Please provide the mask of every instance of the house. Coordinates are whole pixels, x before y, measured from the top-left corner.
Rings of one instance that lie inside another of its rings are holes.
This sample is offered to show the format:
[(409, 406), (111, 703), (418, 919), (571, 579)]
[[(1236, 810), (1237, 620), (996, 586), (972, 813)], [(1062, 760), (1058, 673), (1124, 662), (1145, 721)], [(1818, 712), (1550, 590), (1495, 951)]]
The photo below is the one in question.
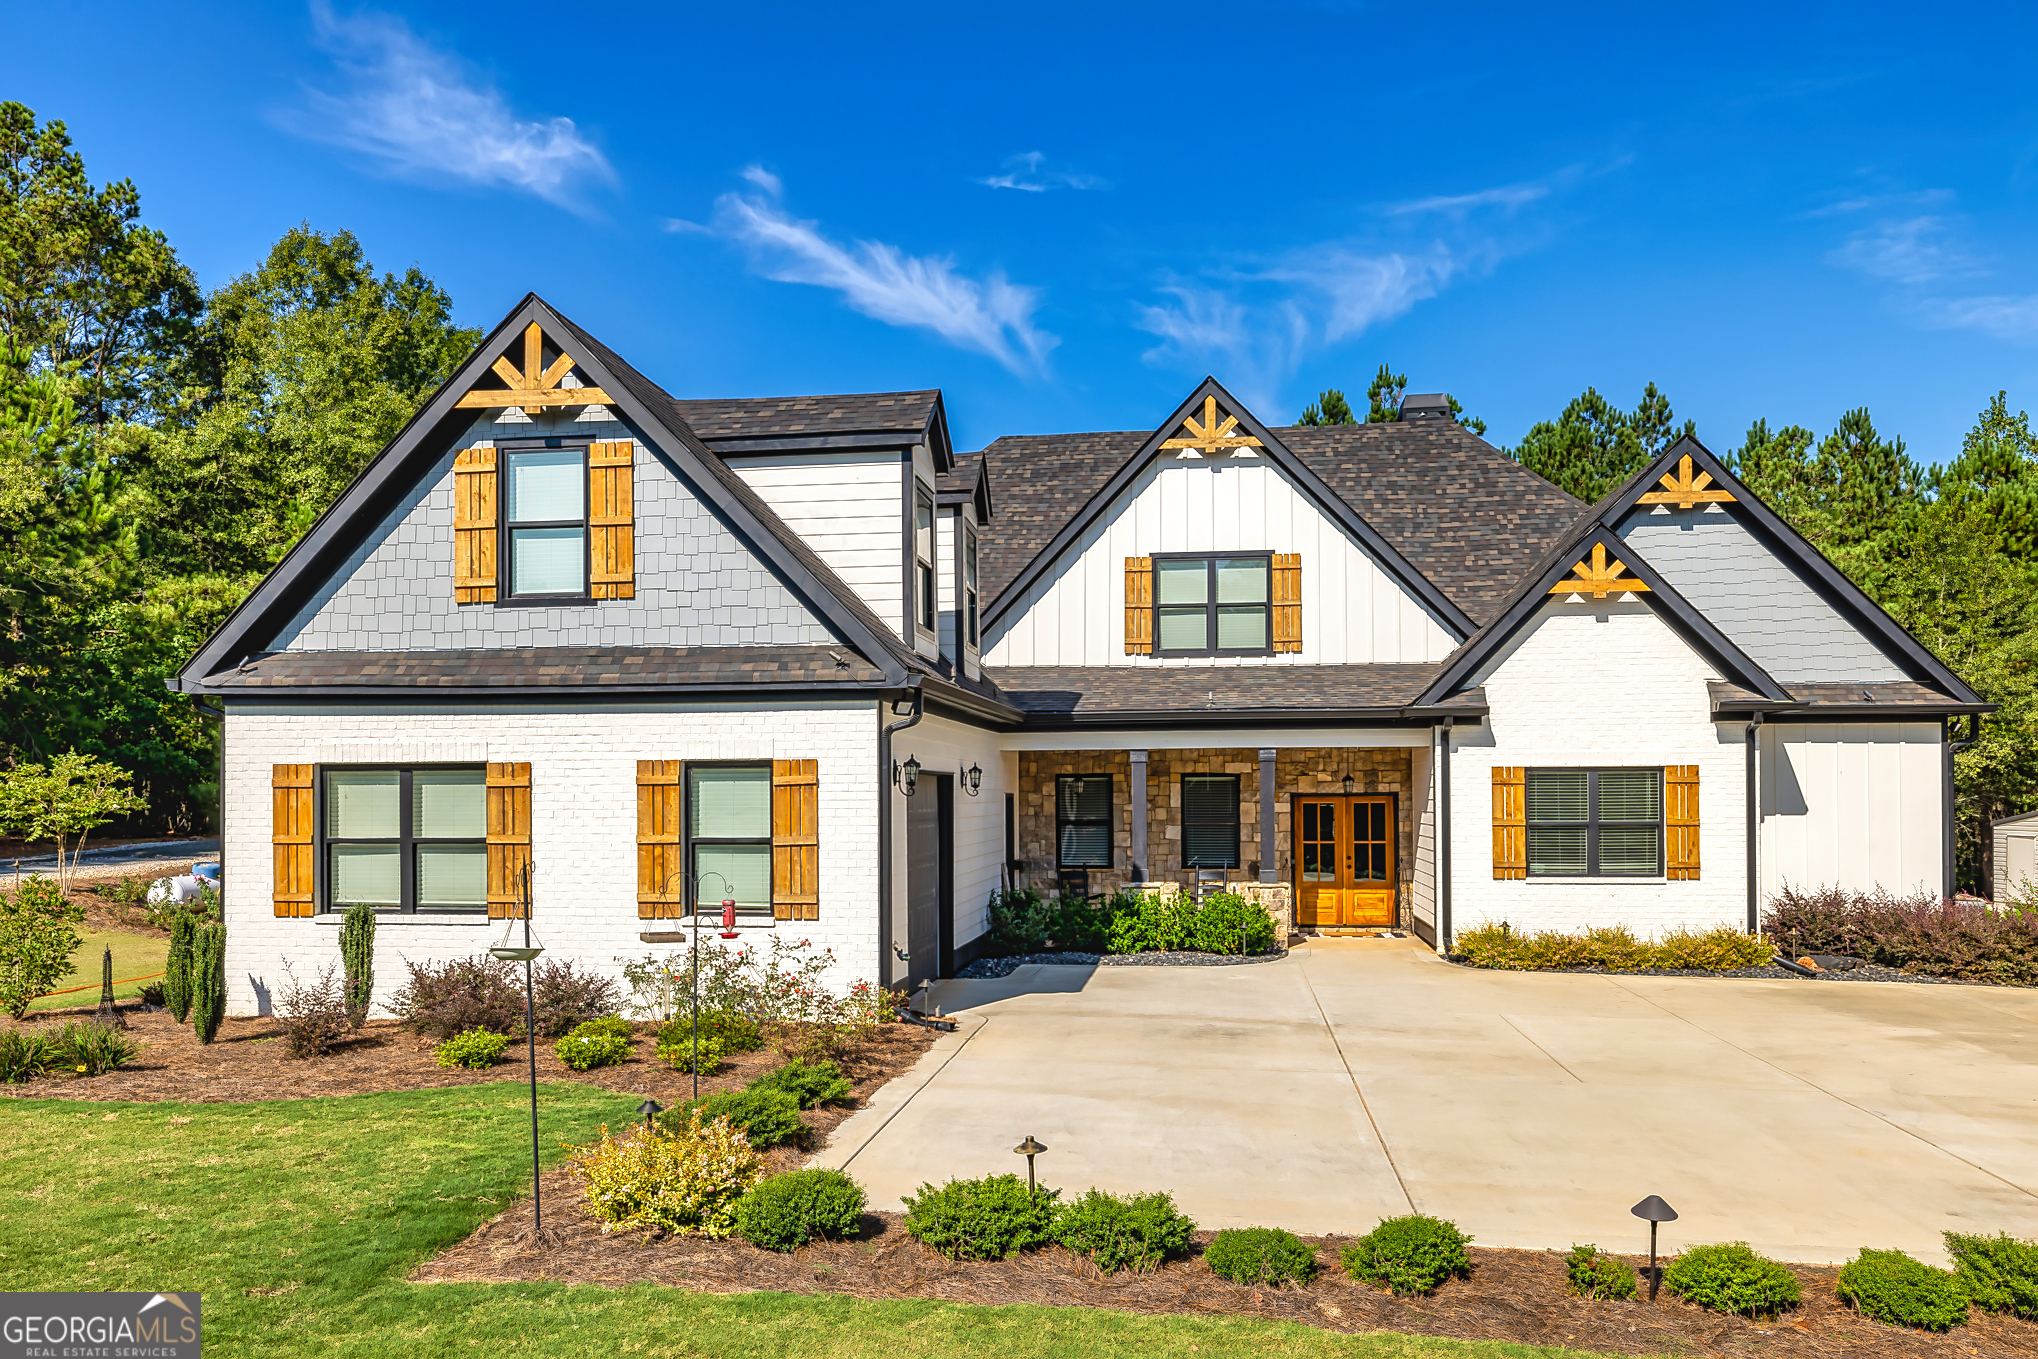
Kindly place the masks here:
[(1993, 902), (2006, 904), (2019, 899), (2027, 899), (2038, 882), (2038, 810), (1994, 820), (1991, 824), (1992, 852), (1990, 862), (1992, 869), (1991, 893)]
[(402, 960), (467, 956), (494, 942), (528, 902), (539, 943), (599, 968), (681, 939), (692, 909), (734, 901), (744, 940), (810, 940), (835, 951), (838, 980), (945, 976), (977, 953), (991, 893), (1007, 882), (1098, 892), (1138, 883), (1241, 884), (1288, 903), (1302, 929), (1409, 928), (1439, 948), (1481, 919), (1540, 927), (1754, 925), (1764, 896), (1786, 883), (1908, 889), (1948, 882), (1951, 739), (1988, 707), (1689, 438), (1595, 507), (1559, 492), (1450, 421), (1447, 397), (1409, 398), (1399, 424), (1270, 428), (1212, 379), (1145, 431), (1009, 437), (957, 454), (939, 391), (716, 401), (675, 399), (534, 294), (514, 309), (173, 681), (224, 716), (223, 813), (233, 1008), (261, 1009), (281, 976), (331, 958), (340, 909), (364, 901), (382, 911), (378, 995), (402, 982)]

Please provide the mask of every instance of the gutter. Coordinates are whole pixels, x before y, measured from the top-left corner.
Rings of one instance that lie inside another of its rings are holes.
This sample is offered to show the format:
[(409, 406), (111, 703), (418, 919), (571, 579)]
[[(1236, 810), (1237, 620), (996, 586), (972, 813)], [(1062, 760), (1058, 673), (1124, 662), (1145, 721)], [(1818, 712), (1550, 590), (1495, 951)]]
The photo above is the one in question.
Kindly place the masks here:
[(1304, 711), (1272, 712), (1242, 708), (1108, 711), (1080, 715), (1024, 713), (1024, 727), (1029, 730), (1074, 730), (1090, 727), (1168, 727), (1197, 728), (1239, 726), (1258, 728), (1289, 726), (1319, 726), (1329, 723), (1360, 726), (1399, 727), (1432, 725), (1436, 719), (1466, 718), (1475, 724), (1491, 711), (1484, 705), (1453, 705), (1444, 707), (1359, 708), (1355, 709), (1317, 708)]
[(913, 705), (910, 715), (898, 721), (880, 725), (878, 740), (878, 801), (877, 970), (875, 976), (881, 987), (889, 983), (893, 935), (891, 930), (893, 863), (891, 783), (892, 773), (892, 738), (895, 733), (916, 725), (924, 715), (925, 699), (919, 676), (912, 676), (909, 689), (896, 691), (880, 702), (878, 711), (881, 721), (888, 707), (909, 696)]

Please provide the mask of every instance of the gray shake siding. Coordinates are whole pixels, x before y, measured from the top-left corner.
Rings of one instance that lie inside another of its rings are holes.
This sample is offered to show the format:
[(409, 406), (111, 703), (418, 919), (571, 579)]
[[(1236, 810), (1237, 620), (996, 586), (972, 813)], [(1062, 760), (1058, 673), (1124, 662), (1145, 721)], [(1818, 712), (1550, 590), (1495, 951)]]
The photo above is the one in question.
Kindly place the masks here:
[(1781, 683), (1900, 681), (1910, 677), (1787, 563), (1772, 553), (1732, 515), (1713, 507), (1682, 511), (1671, 507), (1638, 508), (1624, 523), (1621, 537), (1636, 544), (1643, 559), (1753, 660)]
[[(501, 607), (491, 604), (456, 606), (453, 597), (453, 454), (448, 451), (404, 502), (371, 531), (350, 560), (272, 643), (274, 650), (420, 651), (502, 647), (820, 645), (837, 640), (640, 441), (634, 470), (636, 598), (581, 606)], [(557, 433), (601, 439), (629, 439), (629, 429), (612, 420), (548, 416), (533, 421), (514, 411), (515, 420), (480, 419), (462, 446), (499, 437)]]

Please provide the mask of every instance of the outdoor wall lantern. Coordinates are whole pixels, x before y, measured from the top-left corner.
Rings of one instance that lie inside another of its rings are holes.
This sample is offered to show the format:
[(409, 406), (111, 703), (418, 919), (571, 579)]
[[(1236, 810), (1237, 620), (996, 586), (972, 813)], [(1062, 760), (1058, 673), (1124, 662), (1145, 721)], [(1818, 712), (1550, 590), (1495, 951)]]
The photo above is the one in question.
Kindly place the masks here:
[(963, 787), (967, 794), (972, 797), (978, 796), (981, 784), (982, 772), (979, 766), (973, 763), (969, 768), (960, 770), (959, 776)]
[(541, 945), (534, 943), (531, 930), (531, 862), (527, 859), (523, 864), (519, 875), (517, 904), (522, 922), (522, 945), (513, 945), (511, 941), (515, 928), (514, 920), (506, 922), (503, 941), (489, 950), (499, 960), (524, 963), (526, 974), (526, 1023), (525, 1034), (528, 1054), (532, 1144), (533, 1204), (533, 1240), (542, 1226), (539, 1190), (540, 1177), (535, 1053), (537, 1044), (535, 1037), (532, 969), (534, 960), (544, 951)]
[(1657, 1236), (1659, 1223), (1678, 1220), (1678, 1213), (1659, 1196), (1652, 1194), (1631, 1209), (1632, 1214), (1650, 1222), (1650, 1263), (1648, 1267), (1650, 1286), (1649, 1296), (1651, 1303), (1655, 1301), (1660, 1280), (1660, 1272), (1657, 1262)]
[(902, 766), (894, 761), (893, 778), (894, 783), (908, 799), (914, 796), (921, 767), (916, 757), (909, 756)]
[(1036, 1192), (1035, 1167), (1034, 1157), (1049, 1150), (1047, 1146), (1039, 1143), (1030, 1133), (1024, 1141), (1013, 1149), (1015, 1153), (1025, 1155), (1028, 1162), (1028, 1175), (1029, 1197), (1033, 1197)]
[(1343, 777), (1342, 782), (1343, 791), (1346, 796), (1353, 795), (1355, 783), (1354, 777), (1350, 773), (1346, 773)]
[(645, 1117), (648, 1132), (655, 1131), (654, 1119), (656, 1114), (662, 1111), (662, 1106), (654, 1099), (648, 1098), (637, 1107), (637, 1112)]

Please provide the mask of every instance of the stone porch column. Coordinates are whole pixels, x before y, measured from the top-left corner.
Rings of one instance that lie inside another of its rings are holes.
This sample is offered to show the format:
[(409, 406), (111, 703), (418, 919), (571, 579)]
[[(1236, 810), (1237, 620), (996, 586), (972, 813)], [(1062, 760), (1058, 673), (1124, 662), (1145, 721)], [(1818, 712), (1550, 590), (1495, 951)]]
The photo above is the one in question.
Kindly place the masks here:
[(1130, 851), (1130, 879), (1135, 883), (1147, 880), (1148, 848), (1148, 752), (1143, 749), (1129, 751)]
[(1261, 855), (1259, 881), (1264, 885), (1278, 882), (1277, 810), (1276, 779), (1277, 749), (1262, 747), (1259, 751), (1260, 835), (1260, 851)]

